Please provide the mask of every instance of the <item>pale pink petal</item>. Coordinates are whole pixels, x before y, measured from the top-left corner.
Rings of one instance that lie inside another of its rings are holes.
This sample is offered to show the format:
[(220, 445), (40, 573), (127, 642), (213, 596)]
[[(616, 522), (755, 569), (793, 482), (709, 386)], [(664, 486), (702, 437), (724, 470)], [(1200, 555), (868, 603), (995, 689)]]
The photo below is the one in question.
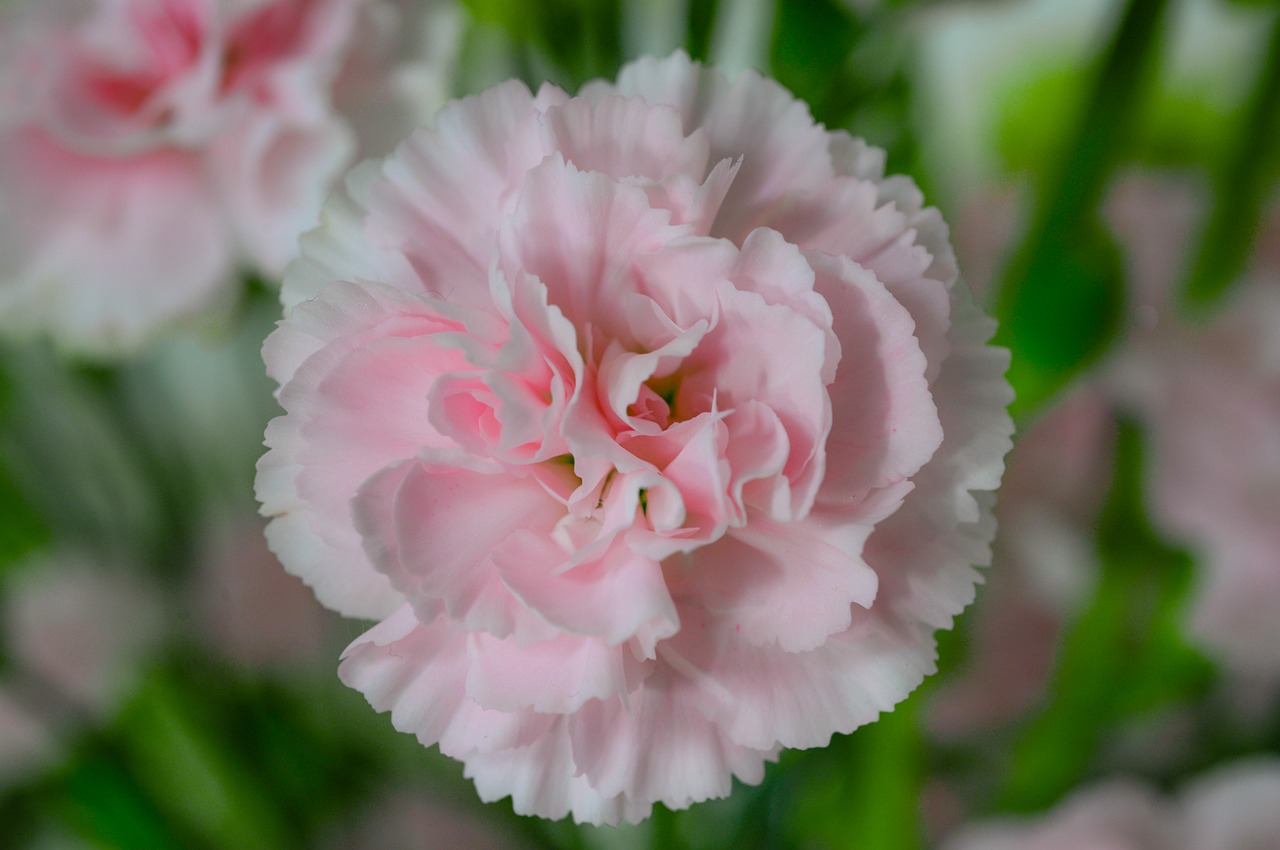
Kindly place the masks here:
[(484, 633), (473, 633), (468, 644), (471, 664), (467, 679), (467, 696), (485, 708), (512, 711), (528, 708), (545, 713), (572, 714), (590, 700), (607, 700), (633, 691), (649, 671), (633, 658), (629, 650), (611, 645), (602, 639), (560, 634), (549, 640), (523, 644), (512, 638), (500, 639)]
[(404, 291), (443, 295), (444, 291), (424, 288), (413, 261), (391, 241), (372, 238), (373, 234), (366, 220), (368, 195), (384, 180), (380, 162), (371, 160), (361, 163), (351, 170), (320, 210), (318, 228), (302, 235), (299, 240), (300, 256), (286, 268), (281, 289), (281, 299), (286, 311), (316, 296), (333, 281), (373, 281), (394, 286)]
[[(946, 292), (957, 276), (954, 261), (939, 265), (924, 244), (917, 226), (929, 225), (937, 215), (936, 209), (910, 216), (898, 210), (894, 203), (881, 200), (886, 185), (851, 177), (836, 178), (816, 196), (810, 196), (767, 218), (763, 223), (777, 230), (805, 250), (845, 257), (872, 272), (909, 311), (917, 327), (916, 334), (930, 368), (928, 374), (931, 379), (947, 353), (945, 338), (949, 321), (949, 302)], [(942, 227), (942, 240), (945, 245), (946, 227)]]
[(652, 806), (649, 802), (628, 799), (620, 795), (604, 798), (594, 790), (585, 776), (579, 774), (574, 762), (567, 720), (561, 717), (535, 742), (526, 746), (470, 755), (465, 758), (465, 775), (474, 780), (481, 799), (490, 803), (509, 796), (516, 813), (559, 819), (571, 814), (576, 822), (615, 825), (622, 821), (637, 822), (649, 816)]
[(1273, 753), (1236, 761), (1194, 780), (1181, 790), (1179, 803), (1186, 825), (1183, 837), (1188, 847), (1209, 850), (1260, 850), (1273, 844), (1280, 835), (1280, 761)]
[(855, 619), (852, 628), (836, 633), (813, 651), (793, 653), (774, 645), (755, 647), (740, 639), (709, 613), (682, 612), (682, 632), (659, 648), (660, 658), (694, 683), (693, 697), (701, 712), (720, 726), (734, 742), (752, 749), (825, 746), (833, 733), (847, 733), (872, 721), (906, 697), (935, 667), (926, 629), (904, 625), (889, 628), (870, 615)]
[(493, 558), (506, 586), (526, 605), (555, 626), (572, 634), (595, 636), (614, 646), (639, 635), (649, 647), (654, 641), (671, 636), (679, 629), (678, 617), (658, 563), (623, 546), (613, 546), (599, 558), (571, 566), (571, 555), (545, 535), (525, 531), (513, 534), (494, 549)]
[[(437, 115), (434, 128), (418, 130), (384, 162), (365, 171), (360, 181), (347, 186), (363, 216), (362, 235), (376, 253), (390, 256), (385, 262), (412, 270), (412, 277), (386, 281), (465, 305), (488, 305), (488, 269), (499, 222), (517, 200), (514, 179), (542, 160), (542, 148), (517, 129), (536, 126), (537, 116), (529, 90), (514, 80), (444, 107)], [(324, 246), (328, 238), (322, 230), (316, 241)]]
[(733, 778), (754, 786), (763, 779), (765, 762), (775, 760), (774, 752), (754, 750), (735, 744), (716, 723), (710, 722), (681, 691), (693, 686), (667, 670), (646, 678), (644, 687), (626, 698), (589, 702), (567, 722), (575, 763), (594, 791), (606, 799), (618, 795), (631, 800), (661, 802), (670, 808), (684, 808), (693, 802), (729, 796)]
[(708, 171), (708, 143), (701, 133), (686, 135), (680, 114), (670, 107), (651, 104), (642, 98), (605, 95), (593, 102), (579, 97), (547, 109), (539, 124), (545, 150), (558, 152), (579, 171), (598, 171), (615, 178), (644, 178), (659, 182), (676, 175), (689, 175), (700, 180)]
[(916, 327), (910, 315), (872, 274), (847, 260), (811, 252), (809, 259), (817, 273), (816, 287), (833, 311), (835, 332), (844, 347), (834, 382), (830, 386), (833, 425), (826, 443), (828, 471), (818, 495), (819, 502), (831, 508), (855, 509), (857, 502), (873, 490), (904, 481), (921, 469), (937, 450), (944, 433), (925, 376), (927, 364), (914, 333)]
[[(433, 343), (431, 333), (463, 327), (460, 323), (440, 317), (432, 303), (388, 287), (335, 284), (321, 298), (299, 306), (268, 339), (263, 349), (269, 372), (284, 382), (279, 398), (287, 414), (272, 421), (267, 430), (268, 453), (259, 461), (256, 487), (262, 513), (272, 520), (266, 532), (272, 549), (288, 570), (310, 584), (324, 603), (350, 616), (385, 617), (403, 601), (387, 580), (370, 565), (350, 519), (350, 502), (360, 484), (380, 469), (415, 455), (424, 444), (441, 445), (442, 438), (429, 423), (426, 408), (426, 391), (437, 376), (460, 358)], [(370, 404), (399, 412), (396, 425), (366, 417)], [(362, 379), (367, 367), (379, 374), (377, 382)]]
[(414, 734), (425, 745), (439, 744), (442, 752), (455, 758), (532, 743), (545, 737), (554, 725), (553, 717), (528, 711), (488, 711), (466, 697), (467, 653), (467, 632), (455, 630), (442, 621), (422, 625), (407, 604), (352, 643), (344, 653), (339, 675), (345, 684), (363, 693), (376, 711), (391, 711), (391, 722), (398, 730)]
[(963, 286), (951, 289), (953, 323), (948, 338), (950, 353), (930, 387), (945, 437), (931, 460), (913, 478), (915, 486), (896, 513), (877, 525), (863, 555), (881, 578), (877, 609), (882, 601), (900, 616), (909, 614), (931, 628), (949, 628), (953, 617), (972, 601), (978, 576), (972, 565), (989, 565), (995, 526), (993, 514), (994, 493), (1003, 472), (1003, 458), (1010, 448), (1013, 423), (1006, 411), (1013, 392), (1003, 378), (1008, 362), (1008, 351), (985, 345), (995, 326), (975, 308)]
[(527, 172), (517, 206), (505, 220), (500, 236), (500, 260), (509, 277), (519, 270), (538, 277), (547, 288), (549, 298), (576, 327), (591, 323), (613, 338), (625, 332), (627, 323), (618, 300), (608, 295), (633, 290), (633, 267), (637, 255), (655, 250), (687, 232), (688, 228), (670, 226), (667, 211), (652, 209), (643, 190), (616, 182), (599, 173), (582, 171), (556, 153)]
[(503, 542), (522, 531), (545, 537), (565, 512), (563, 504), (550, 495), (533, 476), (521, 478), (503, 474), (501, 468), (466, 467), (462, 458), (426, 457), (423, 462), (410, 462), (374, 477), (358, 493), (352, 507), (356, 527), (366, 540), (366, 549), (377, 568), (389, 576), (393, 585), (412, 600), (439, 600), (460, 627), (507, 636), (525, 619), (516, 600), (503, 583), (505, 570), (494, 563), (504, 552)]
[[(828, 149), (828, 132), (814, 122), (807, 106), (776, 83), (748, 70), (731, 81), (718, 71), (694, 63), (682, 52), (665, 59), (642, 58), (622, 68), (614, 90), (625, 96), (638, 95), (653, 103), (670, 105), (681, 113), (686, 133), (702, 130), (710, 146), (710, 162), (741, 158), (741, 165), (717, 216), (711, 234), (740, 242), (753, 229), (763, 223), (768, 210), (797, 191), (810, 191), (835, 176)], [(584, 95), (601, 97), (601, 90), (585, 89)]]
[[(712, 398), (720, 409), (731, 411), (737, 404), (753, 401), (766, 405), (776, 414), (786, 432), (790, 450), (783, 472), (792, 484), (793, 498), (777, 518), (802, 517), (808, 510), (825, 468), (824, 446), (831, 426), (831, 400), (823, 380), (830, 353), (827, 334), (809, 318), (785, 306), (770, 304), (759, 294), (723, 284), (719, 290), (719, 323), (709, 331), (683, 365), (684, 377), (675, 398), (676, 411), (683, 417), (709, 409)], [(787, 350), (787, 357), (778, 357), (774, 351), (752, 343), (765, 338)]]
[(861, 549), (872, 527), (849, 525), (828, 514), (814, 513), (802, 520), (780, 522), (758, 514), (750, 515), (746, 524), (697, 552), (696, 559), (684, 567), (672, 565), (673, 580), (678, 598), (693, 598), (743, 640), (757, 647), (775, 643), (787, 653), (804, 652), (821, 647), (829, 637), (850, 628), (853, 604), (869, 609), (876, 598), (878, 581), (875, 572), (861, 560)]

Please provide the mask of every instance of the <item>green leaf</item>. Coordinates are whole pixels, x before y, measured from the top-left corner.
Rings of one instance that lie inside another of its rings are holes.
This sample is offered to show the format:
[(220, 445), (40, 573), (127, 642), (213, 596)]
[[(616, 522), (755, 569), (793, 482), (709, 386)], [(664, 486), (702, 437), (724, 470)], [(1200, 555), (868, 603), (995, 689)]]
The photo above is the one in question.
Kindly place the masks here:
[[(25, 493), (0, 452), (0, 576), (10, 566), (35, 550), (48, 544), (52, 537), (47, 524)], [(0, 440), (9, 445), (15, 439), (9, 428), (13, 406), (16, 402), (14, 386), (5, 369), (7, 358), (0, 357)]]
[(771, 71), (777, 80), (810, 106), (817, 120), (827, 122), (833, 120), (826, 107), (834, 88), (841, 82), (841, 72), (856, 41), (858, 32), (846, 6), (834, 0), (789, 0), (777, 4), (773, 39), (770, 56)]
[(911, 850), (922, 845), (918, 801), (923, 778), (923, 745), (918, 724), (917, 707), (921, 702), (919, 692), (873, 722), (846, 736), (838, 736), (824, 752), (799, 755), (804, 761), (791, 767), (796, 783), (787, 812), (789, 833), (795, 836), (797, 846), (852, 850)]
[(1013, 406), (1014, 416), (1025, 415), (1045, 402), (1106, 349), (1122, 316), (1123, 291), (1120, 259), (1095, 218), (1103, 190), (1135, 126), (1145, 90), (1154, 66), (1167, 0), (1130, 0), (1107, 52), (1077, 130), (1059, 167), (1039, 190), (1038, 209), (1028, 236), (1005, 273), (995, 306), (1001, 325), (994, 342), (1011, 348), (1013, 363), (1009, 376), (1020, 396)]
[(1024, 254), (1010, 272), (1021, 284), (1004, 290), (997, 308), (1002, 324), (996, 343), (1010, 347), (1012, 356), (1008, 377), (1017, 395), (1010, 411), (1018, 419), (1038, 409), (1107, 348), (1120, 329), (1124, 313), (1125, 293), (1123, 264), (1117, 247), (1101, 225), (1091, 218), (1081, 222), (1072, 231), (1059, 231), (1040, 240), (1034, 253)]
[(140, 786), (127, 768), (106, 749), (95, 748), (73, 762), (66, 775), (58, 784), (52, 804), (55, 812), (83, 839), (103, 848), (153, 848), (157, 850), (191, 850), (204, 845), (193, 845), (190, 837), (174, 827)]
[(140, 785), (172, 816), (214, 845), (231, 847), (284, 848), (295, 846), (281, 808), (272, 795), (264, 795), (261, 777), (246, 764), (218, 727), (219, 704), (203, 696), (190, 680), (162, 669), (154, 671), (136, 694), (118, 722), (123, 745), (136, 769)]
[(685, 48), (693, 59), (706, 62), (708, 58), (713, 30), (712, 24), (717, 6), (716, 0), (688, 0), (688, 24)]
[(501, 27), (513, 40), (533, 45), (569, 76), (568, 83), (574, 87), (594, 77), (613, 76), (621, 62), (621, 10), (619, 0), (464, 0), (463, 5), (476, 21)]

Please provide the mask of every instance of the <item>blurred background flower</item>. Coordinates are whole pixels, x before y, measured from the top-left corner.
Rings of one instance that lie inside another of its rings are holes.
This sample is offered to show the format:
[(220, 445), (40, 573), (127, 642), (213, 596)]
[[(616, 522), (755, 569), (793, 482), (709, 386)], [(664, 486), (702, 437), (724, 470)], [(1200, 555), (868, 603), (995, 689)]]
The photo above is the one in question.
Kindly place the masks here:
[[(250, 145), (225, 180), (202, 176), (131, 219), (127, 198), (147, 195), (155, 182), (79, 182), (68, 167), (37, 174), (0, 144), (1, 205), (0, 328), (0, 387), (0, 847), (252, 847), (813, 848), (1034, 847), (1076, 824), (1121, 824), (1147, 846), (1234, 850), (1280, 846), (1273, 763), (1280, 754), (1280, 616), (1280, 381), (1280, 192), (1280, 9), (1265, 0), (358, 0), (312, 94), (345, 142), (312, 188), (294, 186), (289, 228), (251, 227), (246, 196), (274, 183), (241, 179), (266, 149)], [(341, 168), (360, 155), (380, 154), (448, 97), (465, 95), (512, 76), (574, 89), (643, 53), (665, 55), (679, 46), (699, 60), (766, 71), (807, 102), (815, 118), (888, 150), (888, 172), (910, 174), (950, 223), (961, 272), (1002, 322), (998, 342), (1011, 348), (1019, 434), (997, 510), (1002, 524), (985, 589), (940, 645), (939, 673), (890, 714), (823, 749), (784, 754), (758, 786), (632, 827), (601, 829), (517, 818), (508, 803), (481, 806), (458, 766), (398, 734), (331, 674), (337, 655), (363, 628), (328, 614), (261, 547), (251, 487), (265, 422), (277, 412), (258, 350), (279, 315), (275, 278), (292, 246), (264, 248), (281, 231), (307, 228)], [(86, 68), (79, 63), (35, 74), (61, 52), (31, 58), (46, 34), (130, 2), (5, 3), (0, 54), (0, 138), (23, 139), (34, 123), (89, 157), (132, 157), (143, 143), (190, 160), (228, 92), (185, 83), (168, 98), (178, 113), (87, 110), (50, 84)], [(137, 1), (137, 8), (260, 12), (272, 2)], [(237, 232), (191, 251), (190, 215)], [(164, 247), (129, 266), (127, 231)], [(143, 52), (105, 63), (117, 82), (137, 73)], [(52, 242), (56, 222), (89, 222), (77, 238)], [(189, 129), (161, 140), (140, 116)], [(297, 157), (264, 168), (283, 179)], [(313, 14), (332, 3), (283, 5)]]

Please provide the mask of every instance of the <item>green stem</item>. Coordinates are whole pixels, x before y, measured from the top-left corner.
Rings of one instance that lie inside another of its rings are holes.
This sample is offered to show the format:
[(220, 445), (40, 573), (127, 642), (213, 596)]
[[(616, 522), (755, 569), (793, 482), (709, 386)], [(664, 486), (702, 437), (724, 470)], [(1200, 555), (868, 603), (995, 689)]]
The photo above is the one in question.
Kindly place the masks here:
[(1241, 125), (1217, 178), (1215, 189), (1215, 206), (1201, 236), (1198, 250), (1184, 285), (1183, 302), (1188, 312), (1203, 313), (1219, 301), (1244, 270), (1261, 223), (1280, 159), (1275, 153), (1280, 143), (1280, 18), (1280, 13), (1274, 17), (1260, 75), (1247, 107)]
[(1096, 211), (1107, 183), (1136, 120), (1143, 91), (1155, 65), (1161, 27), (1169, 0), (1129, 0), (1104, 58), (1072, 143), (1049, 181), (1040, 187), (1038, 210), (1028, 235), (1006, 272), (995, 302), (1000, 328), (995, 342), (1010, 347), (1014, 356), (1010, 376), (1020, 394), (1014, 412), (1022, 416), (1049, 398), (1078, 370), (1101, 354), (1119, 327), (1123, 295), (1117, 271), (1118, 262), (1097, 221)]

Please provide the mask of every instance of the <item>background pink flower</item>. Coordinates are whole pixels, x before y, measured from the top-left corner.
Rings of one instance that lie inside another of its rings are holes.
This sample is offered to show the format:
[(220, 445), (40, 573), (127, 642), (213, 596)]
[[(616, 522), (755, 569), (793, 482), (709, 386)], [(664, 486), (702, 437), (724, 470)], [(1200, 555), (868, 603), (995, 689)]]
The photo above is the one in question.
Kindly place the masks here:
[[(1280, 418), (1276, 365), (1278, 266), (1263, 240), (1235, 304), (1197, 324), (1181, 316), (1173, 300), (1196, 220), (1203, 215), (1204, 200), (1192, 185), (1173, 176), (1133, 173), (1116, 182), (1106, 202), (1107, 220), (1124, 251), (1135, 293), (1122, 342), (1101, 369), (1026, 426), (1011, 453), (997, 511), (1000, 529), (986, 588), (972, 614), (968, 663), (931, 698), (929, 725), (937, 735), (953, 739), (1011, 721), (1043, 698), (1064, 628), (1077, 615), (1096, 577), (1094, 528), (1108, 489), (1116, 417), (1127, 415), (1141, 424), (1147, 438), (1148, 509), (1158, 528), (1175, 545), (1188, 547), (1198, 562), (1187, 624), (1188, 636), (1236, 675), (1245, 675), (1256, 698), (1268, 703), (1280, 656), (1280, 622), (1271, 614), (1279, 591), (1280, 501), (1270, 495), (1278, 485)], [(993, 269), (1005, 240), (1010, 198), (994, 195), (965, 215), (961, 251), (967, 269)]]
[(906, 177), (883, 177), (883, 153), (821, 126), (782, 88), (750, 72), (730, 80), (679, 55), (637, 62), (574, 97), (548, 84), (535, 95), (514, 81), (449, 106), (384, 162), (357, 167), (285, 279), (286, 318), (263, 350), (286, 413), (271, 424), (257, 482), (273, 550), (334, 609), (381, 622), (348, 648), (340, 673), (398, 728), (462, 761), (486, 801), (511, 795), (517, 812), (611, 823), (729, 793), (732, 777), (755, 783), (781, 747), (818, 747), (891, 709), (934, 668), (934, 634), (973, 598), (974, 565), (988, 562), (992, 499), (1010, 437), (1003, 353), (984, 345), (992, 329), (958, 283), (944, 224)]
[(1196, 324), (1177, 315), (1171, 294), (1185, 258), (1169, 245), (1185, 244), (1198, 203), (1188, 187), (1174, 182), (1134, 179), (1118, 192), (1111, 206), (1114, 227), (1128, 243), (1138, 298), (1128, 344), (1115, 358), (1105, 383), (1119, 405), (1143, 424), (1150, 439), (1151, 512), (1158, 529), (1196, 555), (1201, 568), (1190, 613), (1189, 630), (1196, 642), (1235, 672), (1274, 678), (1280, 671), (1280, 619), (1273, 614), (1280, 603), (1280, 266), (1263, 250), (1254, 257), (1251, 270), (1222, 311)]
[(1152, 445), (1152, 501), (1155, 520), (1168, 535), (1191, 549), (1203, 563), (1189, 625), (1195, 640), (1232, 668), (1245, 673), (1276, 675), (1280, 668), (1280, 526), (1280, 287), (1260, 280), (1247, 286), (1229, 312), (1203, 329), (1167, 324), (1143, 336), (1123, 365), (1122, 379), (1132, 405), (1150, 429)]
[(315, 605), (314, 598), (297, 579), (285, 573), (274, 556), (267, 549), (262, 534), (261, 520), (252, 515), (210, 523), (203, 555), (193, 577), (191, 596), (195, 622), (207, 643), (238, 664), (256, 668), (284, 669), (313, 667), (321, 658), (332, 658), (325, 650), (331, 649), (332, 615)]
[(35, 676), (90, 715), (109, 718), (136, 683), (157, 646), (162, 612), (157, 590), (121, 570), (85, 562), (76, 555), (58, 555), (24, 566), (6, 577), (3, 611), (3, 634), (8, 652), (19, 668)]
[[(235, 273), (248, 266), (277, 277), (295, 254), (297, 235), (315, 223), (318, 207), (355, 151), (353, 128), (335, 108), (332, 90), (344, 68), (352, 34), (362, 19), (385, 13), (381, 0), (125, 0), (85, 4), (63, 1), (22, 4), (4, 17), (0, 69), (0, 325), (9, 332), (48, 333), (66, 347), (98, 353), (135, 345), (159, 324), (193, 315), (229, 298)], [(363, 65), (378, 61), (388, 77), (400, 57), (388, 48), (379, 54), (370, 42)]]
[(1175, 799), (1162, 798), (1137, 783), (1116, 780), (1079, 791), (1043, 818), (999, 821), (965, 827), (943, 845), (944, 850), (1205, 850), (1257, 850), (1273, 846), (1280, 833), (1280, 764), (1272, 757), (1233, 762), (1184, 786)]

